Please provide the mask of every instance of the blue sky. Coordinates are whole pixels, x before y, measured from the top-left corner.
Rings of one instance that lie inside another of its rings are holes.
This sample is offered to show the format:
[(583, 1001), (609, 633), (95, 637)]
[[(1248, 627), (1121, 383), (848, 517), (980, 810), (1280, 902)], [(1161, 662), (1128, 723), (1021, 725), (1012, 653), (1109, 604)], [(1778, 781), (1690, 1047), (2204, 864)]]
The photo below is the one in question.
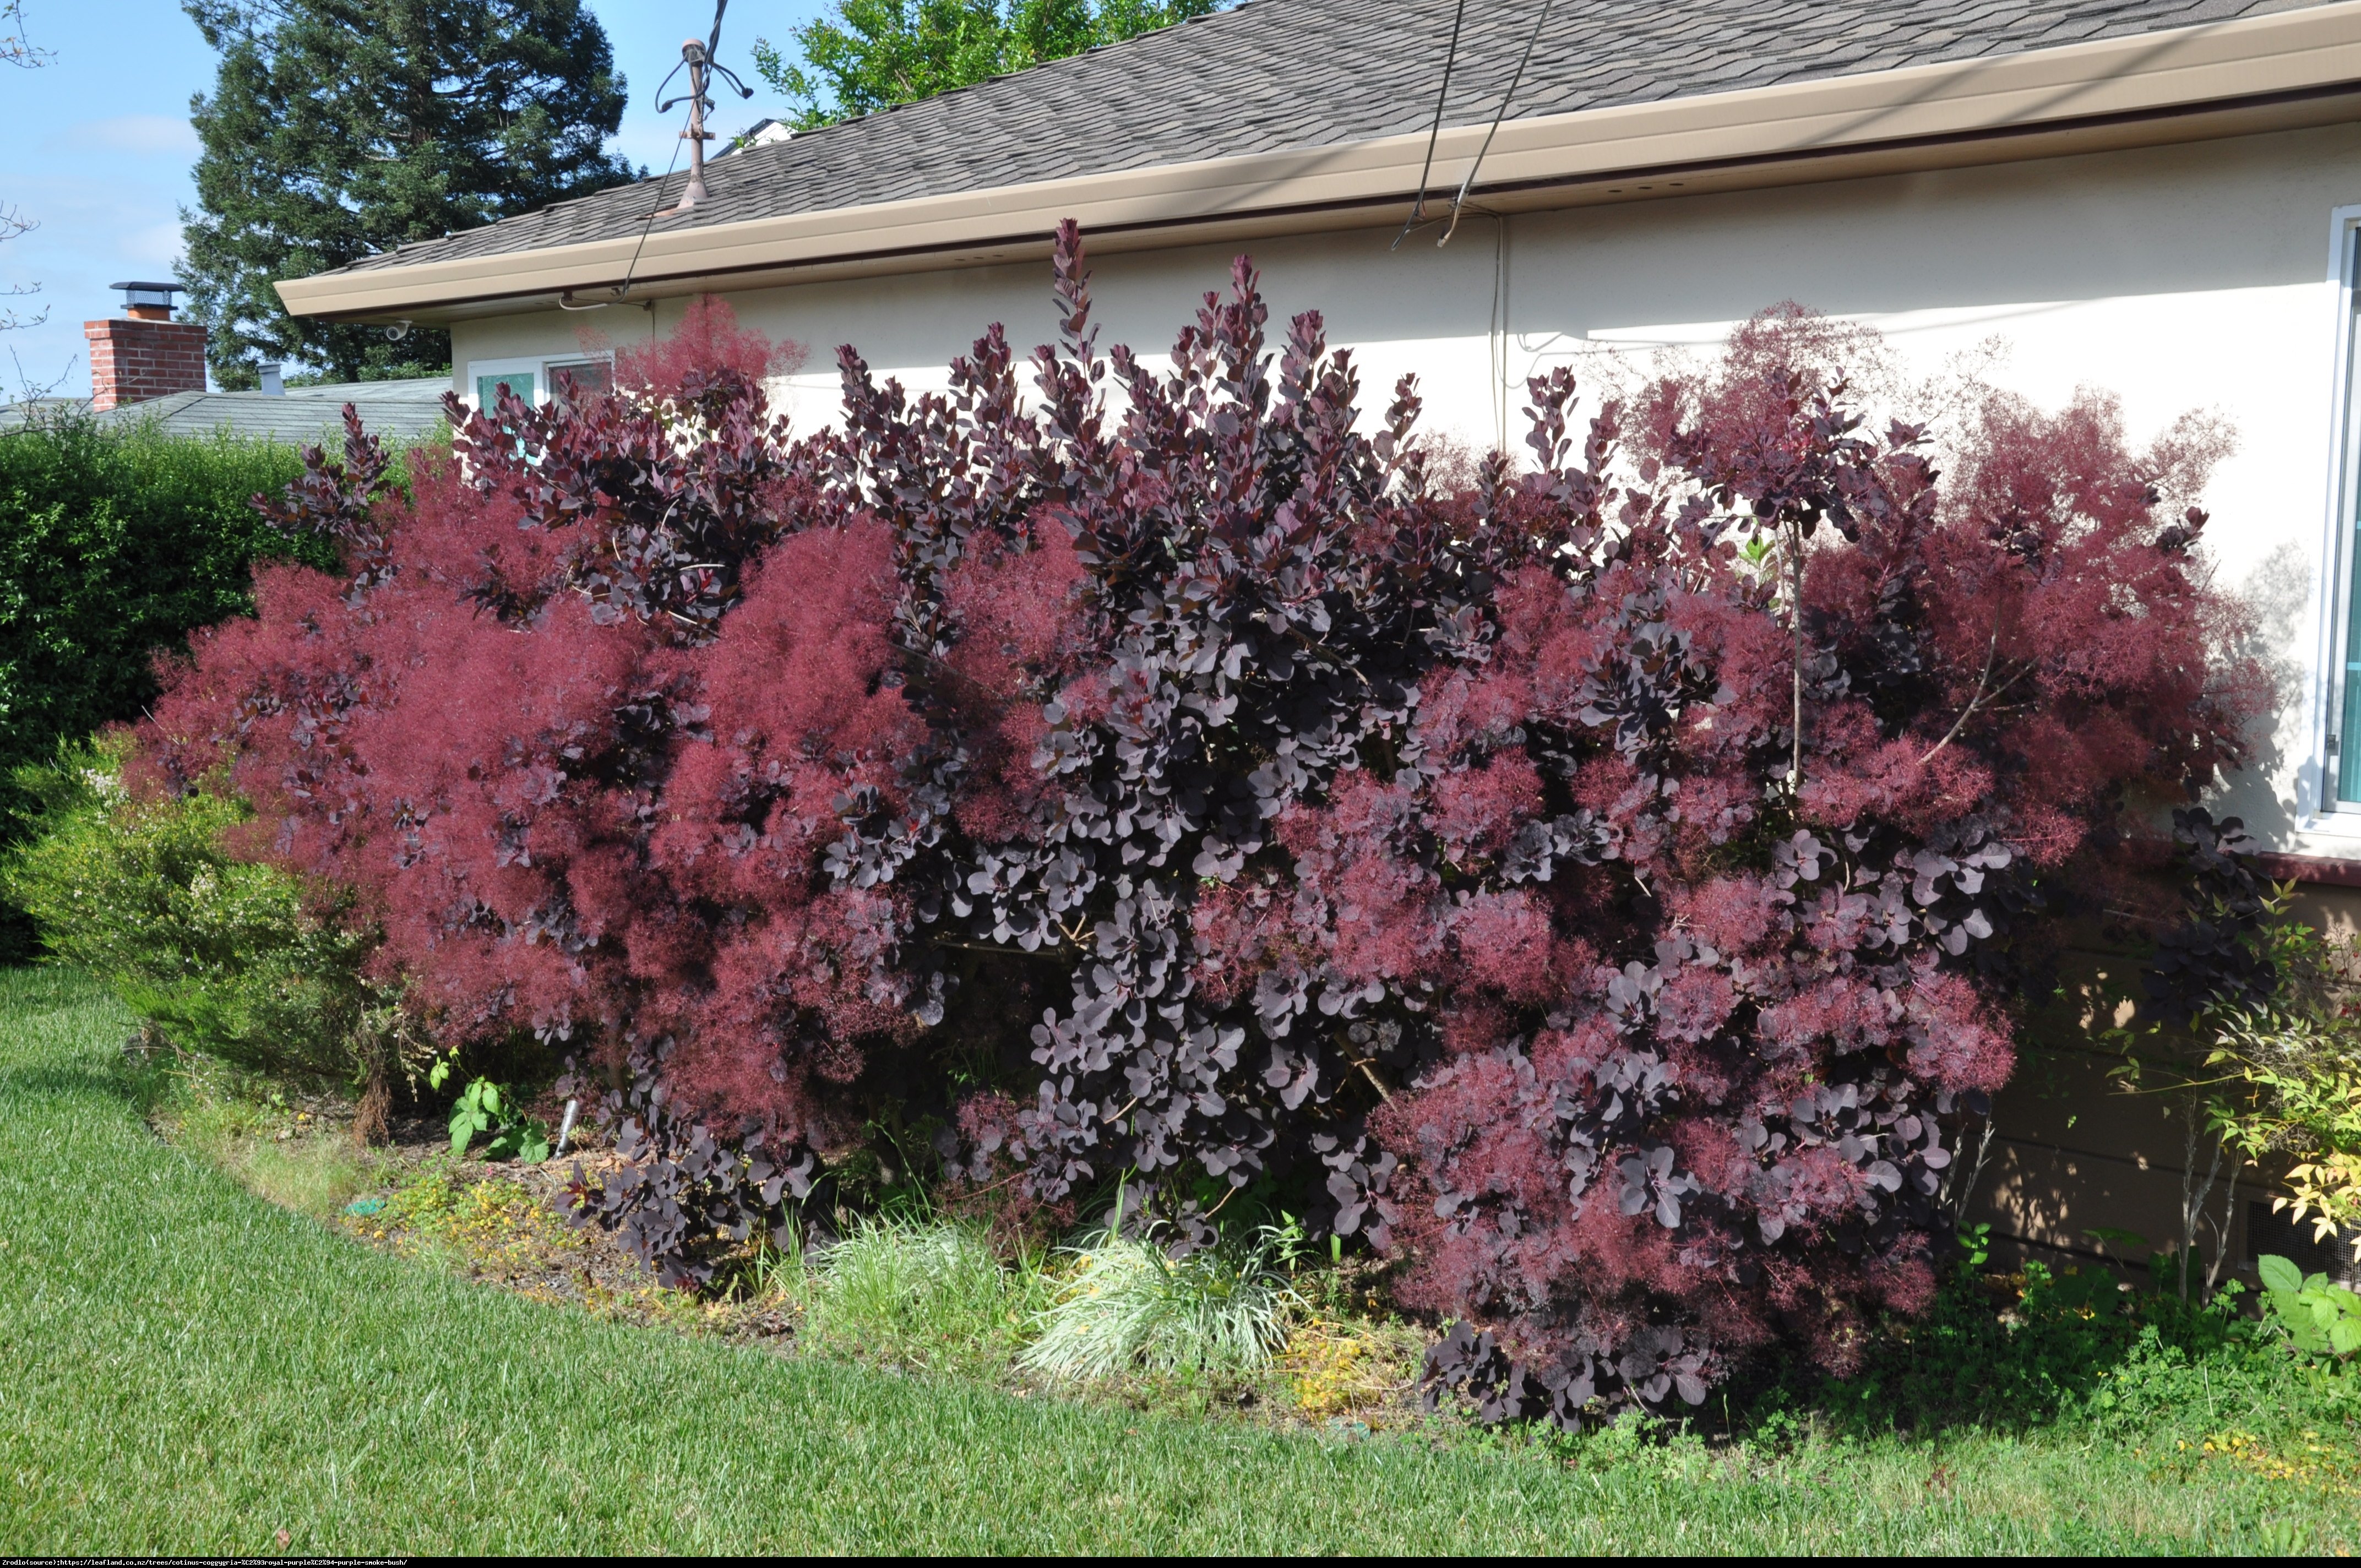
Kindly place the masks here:
[[(81, 323), (112, 313), (119, 299), (106, 285), (123, 279), (169, 279), (180, 247), (180, 208), (194, 202), (190, 172), (198, 149), (187, 119), (190, 96), (211, 89), (214, 59), (176, 0), (25, 0), (27, 34), (53, 57), (41, 71), (0, 70), (0, 201), (41, 226), (0, 247), (0, 285), (38, 283), (41, 296), (15, 303), (49, 308), (46, 323), (0, 335), (0, 389), (13, 397), (18, 383), (15, 353), (27, 378), (43, 384), (64, 374), (63, 391), (82, 396), (89, 390)], [(672, 157), (678, 125), (653, 115), (652, 94), (687, 35), (704, 36), (711, 24), (712, 0), (588, 0), (608, 31), (631, 100), (615, 146), (637, 163), (661, 170)], [(719, 113), (717, 129), (730, 131), (779, 107), (752, 71), (748, 45), (759, 35), (785, 45), (789, 27), (825, 8), (825, 0), (732, 0), (721, 56), (756, 88), (756, 99), (742, 104), (731, 95)]]

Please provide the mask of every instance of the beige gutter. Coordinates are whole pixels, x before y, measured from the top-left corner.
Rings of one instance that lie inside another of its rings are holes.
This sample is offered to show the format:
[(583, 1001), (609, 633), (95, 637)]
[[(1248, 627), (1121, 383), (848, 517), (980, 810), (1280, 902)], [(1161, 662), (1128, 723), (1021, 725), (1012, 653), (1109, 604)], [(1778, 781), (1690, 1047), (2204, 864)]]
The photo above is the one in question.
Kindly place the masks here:
[[(1478, 189), (1490, 211), (1562, 206), (2029, 158), (2361, 119), (2361, 0), (2309, 9), (1999, 57), (1507, 122), (1485, 159)], [(829, 277), (920, 270), (1039, 255), (1059, 219), (1078, 218), (1097, 250), (1159, 247), (1267, 234), (1362, 225), (1400, 217), (1417, 186), (1427, 137), (1413, 134), (1324, 148), (1222, 159), (664, 232), (545, 248), (317, 276), (276, 285), (292, 314), (346, 319), (440, 318), (522, 307), (571, 294), (597, 301), (631, 272), (633, 298)], [(1485, 133), (1474, 126), (1444, 130), (1436, 145), (1433, 188), (1455, 188)]]

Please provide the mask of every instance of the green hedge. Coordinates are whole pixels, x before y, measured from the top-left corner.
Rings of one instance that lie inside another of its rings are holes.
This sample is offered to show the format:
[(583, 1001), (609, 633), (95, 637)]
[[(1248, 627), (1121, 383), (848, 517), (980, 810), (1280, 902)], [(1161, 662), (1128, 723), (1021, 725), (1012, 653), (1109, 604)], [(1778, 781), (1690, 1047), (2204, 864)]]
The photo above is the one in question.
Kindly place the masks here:
[[(61, 743), (83, 739), (106, 723), (135, 718), (156, 691), (153, 655), (183, 645), (189, 630), (247, 610), (251, 565), (258, 558), (301, 556), (329, 565), (324, 545), (295, 546), (247, 505), (257, 491), (274, 492), (301, 471), (292, 446), (231, 438), (168, 436), (151, 426), (104, 426), (82, 418), (0, 433), (0, 849), (22, 840), (39, 805), (14, 778), (18, 767), (54, 759)], [(0, 911), (0, 959), (29, 951), (32, 931), (19, 909)]]

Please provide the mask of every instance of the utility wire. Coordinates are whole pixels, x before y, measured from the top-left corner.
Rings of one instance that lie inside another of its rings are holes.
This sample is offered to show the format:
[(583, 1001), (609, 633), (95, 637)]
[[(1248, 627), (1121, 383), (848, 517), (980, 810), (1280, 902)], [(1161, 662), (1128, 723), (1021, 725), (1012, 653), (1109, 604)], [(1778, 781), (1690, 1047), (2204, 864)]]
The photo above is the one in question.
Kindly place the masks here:
[(1450, 223), (1438, 242), (1438, 248), (1448, 243), (1455, 230), (1464, 204), (1484, 159), (1511, 104), (1553, 7), (1554, 0), (1543, 1), (1508, 90), (1504, 94), (1494, 120), (1452, 203)]
[(645, 220), (623, 281), (615, 291), (613, 301), (584, 305), (568, 303), (565, 294), (561, 293), (559, 302), (561, 309), (577, 311), (606, 308), (609, 304), (624, 302), (646, 239), (655, 218), (664, 212), (664, 187), (672, 173), (675, 171), (680, 155), (680, 143), (675, 141), (672, 159), (664, 176), (656, 182), (655, 202)]
[(1424, 221), (1423, 204), (1440, 127), (1445, 110), (1450, 82), (1464, 21), (1466, 0), (1457, 0), (1453, 27), (1414, 206), (1390, 249), (1397, 249), (1405, 238)]

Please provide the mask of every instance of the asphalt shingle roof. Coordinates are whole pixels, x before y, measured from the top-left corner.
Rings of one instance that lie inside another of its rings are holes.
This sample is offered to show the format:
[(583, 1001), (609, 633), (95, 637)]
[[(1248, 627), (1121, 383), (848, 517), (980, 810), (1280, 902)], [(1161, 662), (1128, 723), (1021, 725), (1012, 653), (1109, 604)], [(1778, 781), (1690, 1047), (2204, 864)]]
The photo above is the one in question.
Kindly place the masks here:
[[(1221, 157), (1355, 142), (1427, 127), (1454, 18), (1454, 0), (1252, 0), (1237, 8), (949, 93), (714, 160), (707, 170), (711, 201), (686, 216), (654, 219), (657, 233)], [(1509, 115), (1514, 118), (1624, 105), (2025, 50), (2305, 7), (2320, 0), (1557, 0)], [(538, 249), (635, 234), (677, 200), (687, 177), (681, 171), (354, 262), (347, 272)], [(1497, 111), (1542, 0), (1469, 0), (1444, 123), (1482, 124)]]
[(223, 429), (236, 435), (296, 444), (315, 444), (331, 435), (340, 439), (343, 405), (353, 402), (368, 432), (396, 441), (412, 441), (430, 433), (443, 421), (442, 395), (452, 388), (448, 378), (291, 387), (283, 393), (191, 391), (118, 407), (95, 416), (104, 423), (155, 423), (172, 435), (209, 435)]

